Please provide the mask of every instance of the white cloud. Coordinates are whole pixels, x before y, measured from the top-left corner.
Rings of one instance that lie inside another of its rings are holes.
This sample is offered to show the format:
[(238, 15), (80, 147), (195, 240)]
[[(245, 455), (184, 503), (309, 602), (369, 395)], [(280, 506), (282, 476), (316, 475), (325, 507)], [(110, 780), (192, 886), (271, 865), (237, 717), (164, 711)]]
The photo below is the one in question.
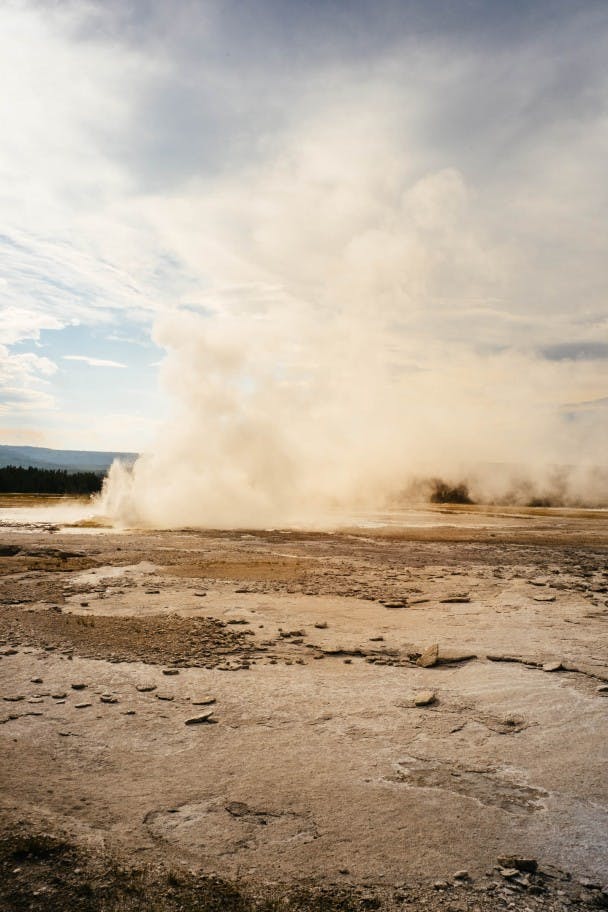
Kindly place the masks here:
[(83, 362), (92, 367), (126, 368), (126, 365), (112, 360), (102, 359), (81, 355), (64, 355), (63, 358), (65, 360)]

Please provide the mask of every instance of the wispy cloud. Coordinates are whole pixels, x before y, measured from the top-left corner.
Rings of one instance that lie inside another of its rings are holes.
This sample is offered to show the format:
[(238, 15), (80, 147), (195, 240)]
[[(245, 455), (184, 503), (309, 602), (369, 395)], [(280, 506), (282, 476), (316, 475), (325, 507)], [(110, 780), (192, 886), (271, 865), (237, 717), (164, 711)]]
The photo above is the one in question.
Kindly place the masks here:
[(126, 368), (125, 364), (111, 360), (95, 358), (83, 355), (64, 355), (63, 358), (65, 360), (81, 362), (85, 363), (92, 367), (121, 368)]

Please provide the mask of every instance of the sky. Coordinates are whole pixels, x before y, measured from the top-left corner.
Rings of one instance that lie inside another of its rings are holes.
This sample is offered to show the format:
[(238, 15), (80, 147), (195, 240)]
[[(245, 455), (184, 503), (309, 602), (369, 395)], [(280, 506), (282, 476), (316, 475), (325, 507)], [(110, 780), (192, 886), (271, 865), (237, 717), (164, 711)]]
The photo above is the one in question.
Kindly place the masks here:
[[(522, 414), (523, 430), (550, 424), (552, 414), (577, 431), (573, 446), (598, 459), (608, 416), (608, 307), (607, 298), (608, 6), (604, 1), (508, 0), (179, 0), (46, 0), (1, 0), (0, 22), (0, 442), (72, 448), (145, 451), (158, 445), (176, 413), (187, 423), (208, 420), (210, 400), (220, 415), (229, 394), (243, 407), (261, 385), (297, 389), (314, 381), (347, 405), (354, 373), (367, 378), (358, 399), (369, 397), (369, 410), (356, 413), (365, 422), (387, 395), (375, 377), (399, 377), (400, 396), (409, 384), (435, 413), (457, 387), (461, 402), (472, 396), (476, 432), (506, 404)], [(266, 396), (267, 420), (301, 406), (300, 399)], [(563, 439), (552, 433), (553, 459)]]

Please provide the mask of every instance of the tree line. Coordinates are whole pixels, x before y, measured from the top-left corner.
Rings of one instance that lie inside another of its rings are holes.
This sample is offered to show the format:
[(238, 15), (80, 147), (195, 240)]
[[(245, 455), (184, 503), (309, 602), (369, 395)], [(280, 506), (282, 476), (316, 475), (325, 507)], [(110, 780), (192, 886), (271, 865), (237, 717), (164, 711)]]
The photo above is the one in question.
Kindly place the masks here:
[(94, 472), (70, 472), (60, 469), (46, 469), (8, 465), (0, 468), (0, 493), (64, 494), (77, 495), (89, 495), (101, 491), (104, 475)]

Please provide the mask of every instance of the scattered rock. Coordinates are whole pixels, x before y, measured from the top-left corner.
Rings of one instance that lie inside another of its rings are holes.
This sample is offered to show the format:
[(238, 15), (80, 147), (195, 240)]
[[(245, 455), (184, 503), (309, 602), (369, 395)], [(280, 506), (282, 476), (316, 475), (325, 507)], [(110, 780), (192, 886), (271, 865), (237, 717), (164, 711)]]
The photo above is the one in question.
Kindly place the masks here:
[(425, 649), (415, 663), (419, 666), (427, 668), (436, 665), (439, 657), (439, 648), (438, 644), (433, 644)]
[(465, 592), (461, 593), (453, 593), (446, 596), (440, 599), (441, 603), (449, 604), (468, 603), (472, 600), (471, 599), (469, 593)]
[(431, 704), (436, 701), (436, 695), (435, 691), (429, 690), (424, 690), (415, 694), (413, 699), (415, 706), (423, 707)]
[(25, 699), (25, 695), (5, 695), (4, 697), (3, 695), (3, 700), (9, 702), (16, 702), (21, 701)]
[(43, 679), (39, 677), (35, 677), (35, 678), (30, 679), (32, 684), (41, 684), (43, 683)]
[(51, 694), (52, 699), (57, 700), (65, 700), (67, 696), (67, 693), (63, 692), (57, 692)]
[(533, 600), (537, 602), (556, 602), (556, 594), (542, 594), (533, 597)]
[(608, 694), (608, 684), (601, 684), (603, 685), (599, 685), (596, 689), (596, 692), (602, 694)]
[(562, 670), (562, 665), (561, 661), (551, 661), (547, 662), (542, 665), (542, 670), (546, 672), (556, 672)]
[(162, 670), (163, 675), (168, 676), (174, 676), (179, 674), (179, 669), (175, 668), (167, 668)]
[(162, 701), (173, 701), (174, 699), (174, 695), (172, 694), (160, 693), (156, 693), (155, 696), (158, 699)]
[(75, 703), (75, 708), (79, 709), (91, 707), (93, 703), (89, 702), (81, 702), (76, 704)]
[(83, 690), (88, 686), (84, 683), (81, 682), (71, 683), (71, 688), (74, 690), (79, 691)]
[(114, 695), (107, 693), (105, 693), (100, 696), (100, 702), (107, 704), (114, 704), (119, 702), (119, 699)]
[(549, 581), (549, 577), (539, 577), (528, 580), (529, 584), (538, 587), (542, 587), (547, 585)]
[(202, 696), (204, 697), (199, 697), (191, 700), (192, 705), (197, 706), (202, 706), (214, 704), (216, 702), (216, 698), (212, 696)]
[(320, 629), (327, 629), (329, 624), (325, 621), (319, 621), (321, 622), (316, 622), (314, 625), (315, 628)]
[(455, 872), (453, 876), (454, 881), (455, 880), (468, 880), (469, 878), (469, 874), (467, 870), (460, 870), (456, 872)]
[(136, 690), (143, 693), (150, 692), (154, 691), (158, 685), (151, 683), (145, 683), (143, 684), (136, 685)]
[(216, 720), (212, 719), (214, 712), (212, 709), (200, 715), (195, 716), (185, 720), (185, 725), (193, 725), (207, 723), (215, 723)]

